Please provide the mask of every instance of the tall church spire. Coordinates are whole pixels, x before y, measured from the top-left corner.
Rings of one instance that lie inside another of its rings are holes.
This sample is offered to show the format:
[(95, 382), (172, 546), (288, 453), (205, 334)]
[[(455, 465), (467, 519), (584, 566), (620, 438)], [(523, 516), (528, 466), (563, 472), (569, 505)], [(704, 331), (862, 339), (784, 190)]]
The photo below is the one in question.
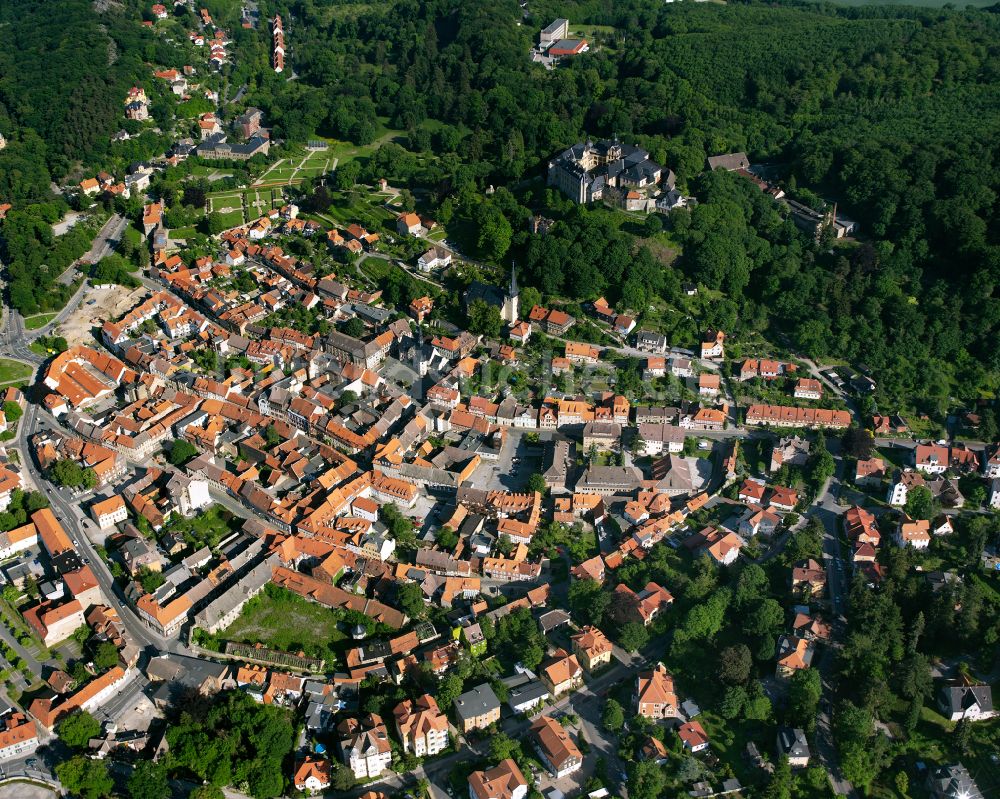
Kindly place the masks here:
[(501, 310), (501, 316), (503, 320), (511, 324), (515, 323), (519, 316), (519, 293), (516, 278), (516, 274), (513, 261), (512, 261), (510, 281), (510, 285), (507, 294), (504, 298)]

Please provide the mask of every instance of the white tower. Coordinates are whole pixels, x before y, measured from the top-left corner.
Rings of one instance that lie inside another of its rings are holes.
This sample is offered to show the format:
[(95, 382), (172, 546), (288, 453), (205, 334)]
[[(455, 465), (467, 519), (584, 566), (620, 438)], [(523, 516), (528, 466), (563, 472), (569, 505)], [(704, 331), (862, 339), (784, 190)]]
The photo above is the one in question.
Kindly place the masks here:
[(510, 324), (515, 323), (519, 316), (519, 290), (517, 284), (515, 270), (512, 262), (510, 282), (510, 285), (502, 307), (501, 315), (504, 321)]

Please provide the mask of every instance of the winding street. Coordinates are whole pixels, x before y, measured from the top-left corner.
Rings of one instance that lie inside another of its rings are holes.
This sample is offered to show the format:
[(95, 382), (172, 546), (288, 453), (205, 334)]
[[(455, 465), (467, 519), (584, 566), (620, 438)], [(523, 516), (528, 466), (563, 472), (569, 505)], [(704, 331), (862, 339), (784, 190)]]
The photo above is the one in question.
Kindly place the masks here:
[[(107, 603), (117, 611), (126, 630), (138, 647), (152, 647), (162, 652), (189, 654), (187, 649), (177, 640), (164, 638), (147, 627), (134, 612), (113, 578), (107, 565), (99, 555), (83, 528), (84, 512), (79, 501), (69, 489), (52, 487), (45, 491), (57, 518), (66, 530), (81, 556), (88, 559)], [(22, 460), (25, 470), (38, 486), (45, 485), (45, 481), (31, 454), (28, 439), (36, 430), (40, 413), (37, 405), (29, 404), (19, 426), (16, 442), (24, 456)]]
[[(831, 711), (836, 692), (836, 676), (834, 671), (838, 641), (842, 640), (846, 626), (844, 617), (847, 589), (847, 565), (843, 559), (839, 537), (845, 508), (838, 503), (845, 467), (842, 456), (835, 454), (836, 469), (807, 515), (818, 517), (823, 525), (824, 531), (822, 543), (832, 618), (833, 637), (824, 647), (819, 662), (822, 690), (822, 698), (818, 715), (815, 739), (817, 755), (826, 771), (832, 787), (836, 794), (854, 799), (857, 794), (850, 782), (844, 779), (840, 768), (833, 736)], [(834, 450), (840, 442), (830, 441)]]

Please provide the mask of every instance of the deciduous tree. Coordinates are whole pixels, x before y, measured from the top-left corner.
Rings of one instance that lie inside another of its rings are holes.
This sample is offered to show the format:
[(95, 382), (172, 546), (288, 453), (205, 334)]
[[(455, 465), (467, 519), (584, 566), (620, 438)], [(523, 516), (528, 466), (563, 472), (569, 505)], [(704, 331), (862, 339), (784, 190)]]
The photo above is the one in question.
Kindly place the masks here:
[(89, 712), (80, 710), (75, 712), (64, 718), (57, 724), (56, 731), (60, 739), (68, 746), (74, 749), (82, 749), (87, 747), (89, 740), (98, 736), (101, 731), (100, 723)]
[(618, 733), (623, 727), (625, 721), (624, 710), (620, 704), (614, 699), (608, 699), (605, 705), (602, 715), (602, 724), (607, 730)]

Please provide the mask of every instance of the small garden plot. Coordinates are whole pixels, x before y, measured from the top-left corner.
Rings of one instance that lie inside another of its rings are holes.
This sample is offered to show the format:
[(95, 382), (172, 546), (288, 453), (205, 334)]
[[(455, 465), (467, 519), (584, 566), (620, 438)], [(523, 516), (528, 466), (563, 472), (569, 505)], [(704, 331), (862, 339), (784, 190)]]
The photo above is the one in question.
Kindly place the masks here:
[(225, 537), (239, 529), (242, 525), (243, 520), (219, 505), (212, 505), (205, 512), (189, 518), (174, 516), (166, 526), (167, 531), (181, 534), (188, 544), (195, 550), (205, 546), (215, 548)]

